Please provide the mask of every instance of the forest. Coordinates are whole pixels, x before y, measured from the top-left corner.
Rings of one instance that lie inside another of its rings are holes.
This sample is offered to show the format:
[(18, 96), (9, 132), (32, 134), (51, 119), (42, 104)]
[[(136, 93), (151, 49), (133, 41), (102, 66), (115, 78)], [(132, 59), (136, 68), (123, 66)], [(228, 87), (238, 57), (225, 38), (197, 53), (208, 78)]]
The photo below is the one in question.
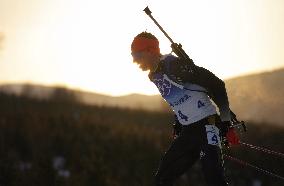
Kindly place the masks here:
[[(74, 95), (59, 90), (48, 99), (37, 99), (26, 96), (18, 96), (4, 93), (0, 93), (0, 186), (7, 186), (84, 186), (124, 186), (128, 185), (135, 186), (153, 186), (153, 178), (160, 159), (162, 155), (172, 141), (172, 130), (173, 114), (166, 112), (153, 112), (142, 110), (133, 110), (114, 107), (92, 106), (83, 104), (77, 101)], [(230, 160), (225, 159), (226, 174), (231, 186), (277, 186), (284, 185), (284, 180), (268, 175), (253, 168)], [(284, 128), (268, 123), (254, 123), (246, 120), (247, 132), (241, 134), (241, 140), (248, 143), (276, 151), (283, 152), (284, 138)], [(224, 153), (284, 177), (284, 162), (283, 158), (241, 146), (223, 149)], [(197, 186), (205, 186), (204, 180), (199, 161), (177, 181), (176, 186), (192, 185)]]

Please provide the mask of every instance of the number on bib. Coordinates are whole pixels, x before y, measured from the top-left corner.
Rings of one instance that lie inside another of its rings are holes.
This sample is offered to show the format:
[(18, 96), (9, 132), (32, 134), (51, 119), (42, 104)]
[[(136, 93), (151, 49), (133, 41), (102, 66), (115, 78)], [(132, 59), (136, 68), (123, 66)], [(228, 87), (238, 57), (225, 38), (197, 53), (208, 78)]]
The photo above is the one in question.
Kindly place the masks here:
[(198, 108), (205, 106), (205, 105), (200, 99), (198, 102)]
[(179, 110), (178, 112), (179, 116), (182, 120), (188, 121), (188, 117), (186, 115), (182, 114), (183, 113)]
[(208, 144), (213, 145), (219, 146), (220, 148), (221, 144), (221, 141), (219, 135), (219, 129), (214, 125), (205, 125), (206, 129), (207, 137)]
[(214, 134), (211, 139), (213, 143), (214, 142), (216, 145), (218, 143), (218, 139), (216, 134)]

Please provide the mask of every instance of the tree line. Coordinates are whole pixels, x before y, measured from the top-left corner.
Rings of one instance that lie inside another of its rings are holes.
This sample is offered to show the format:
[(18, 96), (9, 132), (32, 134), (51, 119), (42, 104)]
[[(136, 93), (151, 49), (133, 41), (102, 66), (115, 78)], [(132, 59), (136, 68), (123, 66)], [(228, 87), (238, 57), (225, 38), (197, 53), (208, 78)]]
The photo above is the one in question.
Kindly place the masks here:
[[(27, 185), (47, 186), (54, 185), (58, 186), (75, 185), (123, 186), (127, 185), (138, 186), (153, 186), (153, 177), (161, 156), (171, 142), (171, 125), (174, 117), (169, 113), (125, 109), (113, 107), (93, 106), (81, 104), (69, 94), (65, 96), (65, 91), (60, 91), (49, 99), (41, 100), (26, 96), (19, 96), (0, 93), (0, 185), (14, 186)], [(250, 122), (247, 124), (248, 132), (242, 137), (243, 141), (281, 151), (283, 147), (283, 128), (273, 126), (266, 123), (255, 124)], [(241, 186), (251, 185), (255, 182), (259, 182), (263, 185), (276, 186), (283, 184), (281, 180), (265, 175), (250, 168), (241, 166), (231, 161), (225, 161), (226, 171), (232, 185)], [(283, 160), (255, 151), (241, 147), (236, 147), (224, 150), (226, 153), (278, 173), (284, 173)], [(180, 178), (176, 185), (190, 185), (201, 186), (205, 184), (201, 171), (200, 163), (196, 163), (193, 168)]]

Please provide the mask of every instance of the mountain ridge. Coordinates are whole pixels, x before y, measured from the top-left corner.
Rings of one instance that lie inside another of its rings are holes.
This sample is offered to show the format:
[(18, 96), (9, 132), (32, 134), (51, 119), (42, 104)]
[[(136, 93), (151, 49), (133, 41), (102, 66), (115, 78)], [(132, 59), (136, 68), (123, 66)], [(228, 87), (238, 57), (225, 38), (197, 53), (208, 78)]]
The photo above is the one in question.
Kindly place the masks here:
[[(276, 70), (253, 74), (232, 78), (225, 81), (231, 109), (236, 113), (240, 120), (250, 120), (258, 122), (262, 122), (275, 123), (279, 125), (284, 126), (282, 122), (284, 119), (284, 97), (283, 99), (284, 91), (283, 83), (284, 81), (284, 68)], [(170, 109), (160, 95), (154, 95), (132, 94), (121, 96), (111, 96), (78, 90), (74, 90), (62, 87), (51, 87), (39, 85), (25, 84), (8, 84), (6, 85), (0, 85), (0, 91), (13, 93), (19, 95), (24, 94), (42, 99), (48, 99), (56, 89), (61, 89), (72, 92), (79, 101), (85, 104), (116, 107), (124, 107), (132, 109), (140, 109), (154, 111), (169, 111)]]

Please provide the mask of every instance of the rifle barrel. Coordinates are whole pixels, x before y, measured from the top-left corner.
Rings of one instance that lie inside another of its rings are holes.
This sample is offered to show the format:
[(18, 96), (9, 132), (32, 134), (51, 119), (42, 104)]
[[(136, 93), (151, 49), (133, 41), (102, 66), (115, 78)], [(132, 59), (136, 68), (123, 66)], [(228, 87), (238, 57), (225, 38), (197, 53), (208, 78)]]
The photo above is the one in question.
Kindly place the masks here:
[(160, 25), (151, 14), (152, 13), (148, 7), (148, 5), (143, 11), (150, 17), (159, 28), (170, 41), (173, 45), (174, 43), (174, 42), (170, 37), (164, 30)]

